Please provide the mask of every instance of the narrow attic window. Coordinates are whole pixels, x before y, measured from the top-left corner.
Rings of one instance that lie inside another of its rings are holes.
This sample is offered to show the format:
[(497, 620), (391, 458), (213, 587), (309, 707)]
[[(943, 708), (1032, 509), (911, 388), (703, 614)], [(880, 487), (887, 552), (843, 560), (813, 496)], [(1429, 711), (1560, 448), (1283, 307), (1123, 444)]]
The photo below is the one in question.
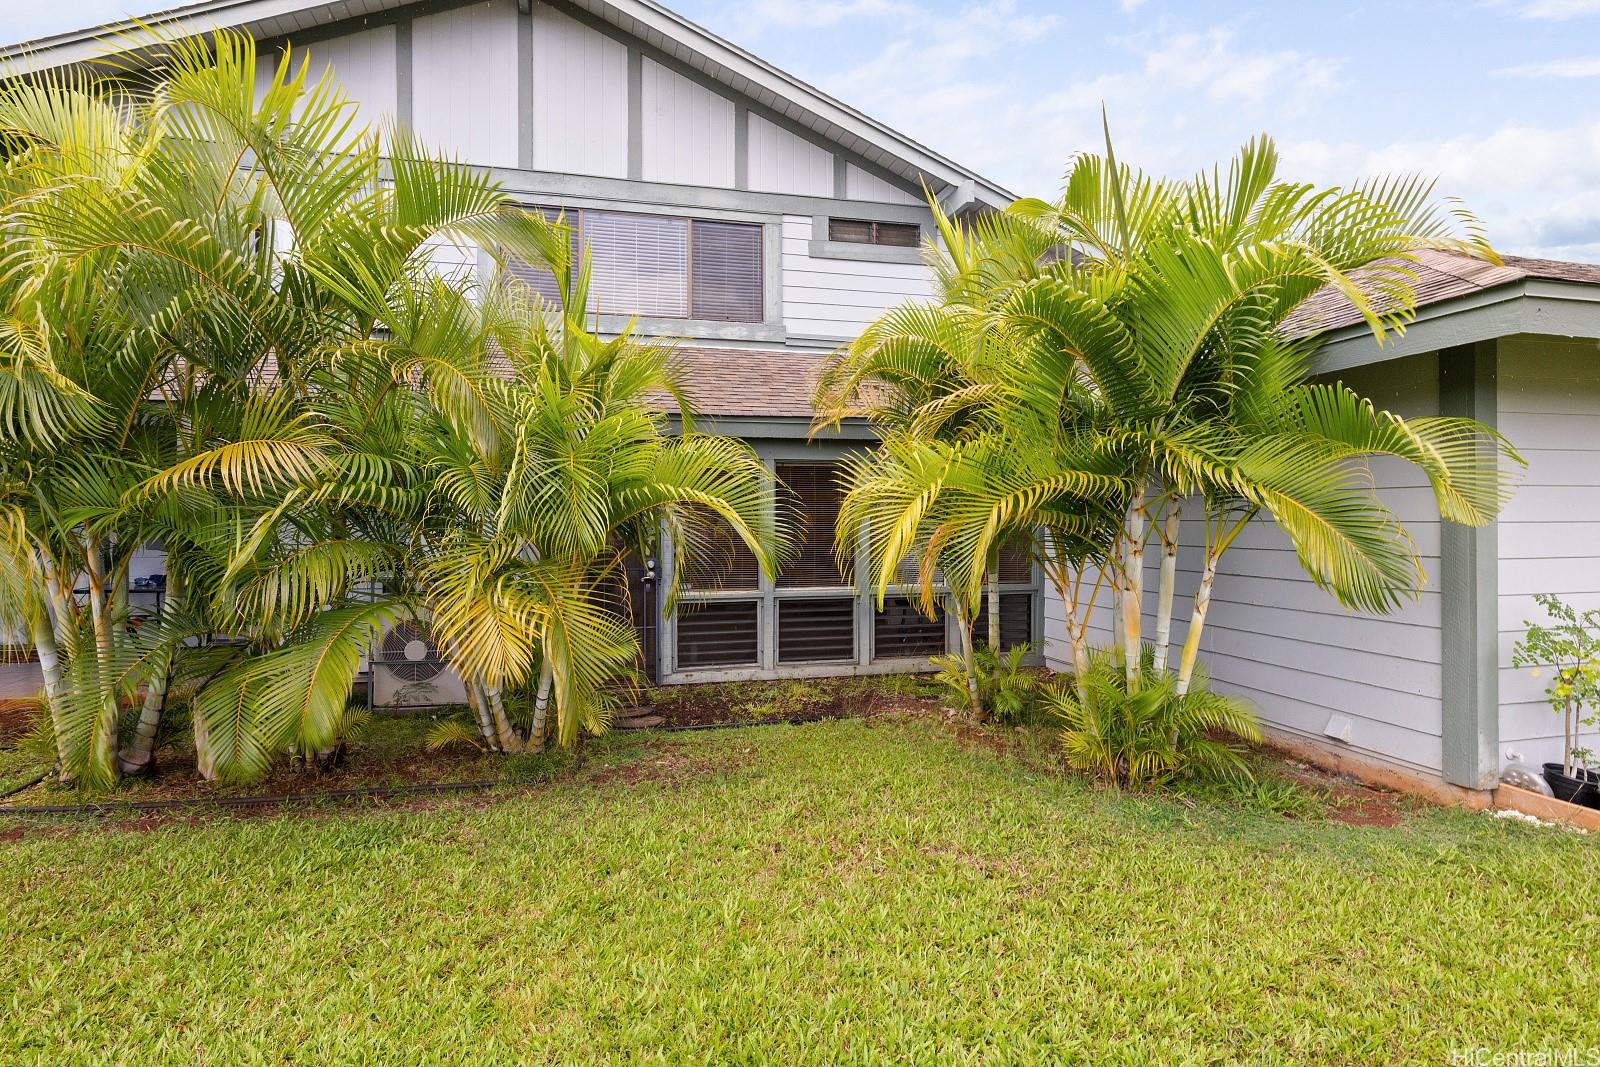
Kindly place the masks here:
[(834, 218), (828, 220), (828, 240), (836, 242), (875, 245), (893, 247), (917, 247), (921, 239), (920, 227), (914, 223), (900, 223)]

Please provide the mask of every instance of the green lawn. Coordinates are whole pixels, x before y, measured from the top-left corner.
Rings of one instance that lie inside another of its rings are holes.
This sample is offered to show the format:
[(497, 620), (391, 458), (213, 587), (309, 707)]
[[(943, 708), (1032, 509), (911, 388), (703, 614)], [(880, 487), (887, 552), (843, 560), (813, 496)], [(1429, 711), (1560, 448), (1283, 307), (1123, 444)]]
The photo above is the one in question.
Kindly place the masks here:
[(387, 810), (333, 810), (265, 817), (210, 816), (139, 831), (83, 822), (32, 830), (0, 846), (0, 1063), (442, 1063), (615, 1062), (856, 1063), (1449, 1062), (1450, 1048), (1600, 1046), (1600, 839), (1462, 812), (1420, 809), (1392, 829), (1278, 815), (1263, 806), (1114, 796), (1048, 770), (1041, 750), (998, 752), (924, 718), (604, 739), (568, 777), (526, 791)]

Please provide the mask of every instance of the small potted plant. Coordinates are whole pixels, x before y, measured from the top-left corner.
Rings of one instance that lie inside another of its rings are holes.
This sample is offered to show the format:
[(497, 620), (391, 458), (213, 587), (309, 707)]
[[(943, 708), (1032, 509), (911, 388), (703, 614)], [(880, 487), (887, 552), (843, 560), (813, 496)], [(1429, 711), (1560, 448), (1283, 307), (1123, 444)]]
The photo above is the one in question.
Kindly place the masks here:
[(1600, 808), (1600, 776), (1594, 771), (1595, 754), (1581, 744), (1583, 729), (1600, 725), (1595, 709), (1600, 707), (1600, 609), (1580, 613), (1552, 594), (1536, 594), (1535, 599), (1550, 617), (1548, 626), (1525, 621), (1527, 635), (1513, 648), (1513, 667), (1534, 667), (1536, 676), (1547, 666), (1555, 672), (1545, 692), (1552, 709), (1563, 717), (1563, 761), (1544, 763), (1544, 775), (1557, 799)]

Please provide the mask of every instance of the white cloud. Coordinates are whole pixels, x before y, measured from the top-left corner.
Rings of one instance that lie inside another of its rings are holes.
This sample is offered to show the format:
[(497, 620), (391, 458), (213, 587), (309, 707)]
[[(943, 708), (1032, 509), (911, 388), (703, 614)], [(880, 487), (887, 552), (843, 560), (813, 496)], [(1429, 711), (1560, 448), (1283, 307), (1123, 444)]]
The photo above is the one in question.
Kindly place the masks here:
[(1458, 196), (1485, 222), (1491, 242), (1504, 251), (1561, 258), (1600, 259), (1600, 120), (1563, 127), (1507, 126), (1491, 131), (1435, 140), (1400, 141), (1378, 146), (1305, 141), (1284, 144), (1286, 169), (1312, 180), (1340, 183), (1361, 176), (1414, 172), (1437, 177), (1440, 194)]
[(1579, 57), (1524, 64), (1497, 69), (1494, 73), (1498, 76), (1532, 78), (1566, 78), (1570, 79), (1600, 77), (1600, 57)]
[(785, 30), (826, 28), (854, 19), (879, 19), (908, 17), (915, 14), (915, 6), (901, 0), (824, 0), (818, 3), (808, 3), (803, 0), (755, 0), (740, 7), (737, 19), (742, 32), (756, 35), (771, 29)]
[(1531, 0), (1531, 2), (1522, 2), (1515, 5), (1518, 14), (1523, 18), (1540, 20), (1561, 21), (1577, 17), (1600, 14), (1600, 0)]
[(1126, 14), (1131, 14), (1135, 12), (1145, 4), (1147, 0), (1118, 0), (1120, 9)]
[[(1019, 10), (1013, 0), (995, 0), (970, 6), (951, 18), (915, 23), (865, 64), (820, 81), (834, 94), (957, 159), (968, 162), (1025, 195), (1052, 195), (1071, 156), (1102, 147), (1101, 106), (1108, 110), (1119, 154), (1150, 169), (1186, 172), (1197, 163), (1230, 154), (1243, 140), (1287, 115), (1306, 112), (1337, 87), (1341, 62), (1292, 49), (1252, 49), (1228, 28), (1174, 31), (1162, 25), (1097, 50), (1092, 63), (1075, 61), (1084, 43), (1072, 40), (1070, 25), (1053, 14)], [(1024, 72), (1038, 69), (1039, 49), (1056, 78), (1047, 92)], [(1088, 74), (1115, 63), (1120, 53), (1124, 62), (1110, 73)]]

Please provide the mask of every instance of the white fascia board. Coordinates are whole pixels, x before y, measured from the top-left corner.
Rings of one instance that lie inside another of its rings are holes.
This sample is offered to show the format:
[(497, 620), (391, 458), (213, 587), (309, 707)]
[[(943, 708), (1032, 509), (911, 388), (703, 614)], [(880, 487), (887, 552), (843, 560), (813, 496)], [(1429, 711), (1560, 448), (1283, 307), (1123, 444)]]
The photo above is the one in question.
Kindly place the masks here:
[(1600, 338), (1600, 286), (1536, 279), (1525, 279), (1418, 309), (1417, 316), (1400, 335), (1393, 333), (1380, 345), (1364, 323), (1342, 328), (1329, 335), (1316, 355), (1315, 372), (1328, 373), (1506, 336), (1535, 335)]

